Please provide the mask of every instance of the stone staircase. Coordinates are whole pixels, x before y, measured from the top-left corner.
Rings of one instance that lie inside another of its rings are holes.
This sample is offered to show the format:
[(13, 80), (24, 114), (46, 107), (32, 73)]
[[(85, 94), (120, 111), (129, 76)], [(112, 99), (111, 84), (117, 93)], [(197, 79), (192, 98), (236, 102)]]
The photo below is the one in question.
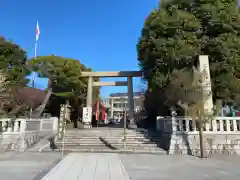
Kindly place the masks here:
[[(151, 135), (151, 138), (149, 138), (149, 132), (142, 130), (126, 130), (126, 135), (124, 141), (124, 134), (123, 129), (111, 128), (95, 128), (91, 129), (69, 130), (66, 132), (64, 140), (57, 140), (56, 143), (58, 149), (56, 150), (61, 151), (63, 150), (69, 152), (102, 152), (137, 153), (160, 153), (162, 154), (166, 152), (162, 149), (157, 146), (161, 140), (158, 135)], [(50, 150), (50, 148), (46, 148), (42, 150), (45, 151)]]

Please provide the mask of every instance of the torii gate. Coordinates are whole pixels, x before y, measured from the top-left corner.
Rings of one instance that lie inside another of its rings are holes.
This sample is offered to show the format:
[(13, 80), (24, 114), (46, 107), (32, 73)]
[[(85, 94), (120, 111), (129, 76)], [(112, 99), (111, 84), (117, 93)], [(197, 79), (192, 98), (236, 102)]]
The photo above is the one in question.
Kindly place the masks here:
[[(88, 77), (88, 81), (87, 100), (87, 107), (92, 107), (92, 87), (95, 86), (128, 86), (128, 107), (129, 111), (128, 113), (130, 118), (130, 122), (131, 124), (134, 117), (134, 111), (133, 92), (133, 87), (132, 78), (135, 77), (142, 77), (142, 71), (117, 71), (115, 72), (82, 72), (81, 75), (83, 77)], [(101, 78), (108, 77), (127, 77), (127, 81), (106, 82), (93, 82), (93, 77), (97, 77)], [(86, 127), (88, 127), (91, 125), (87, 124), (86, 123)]]

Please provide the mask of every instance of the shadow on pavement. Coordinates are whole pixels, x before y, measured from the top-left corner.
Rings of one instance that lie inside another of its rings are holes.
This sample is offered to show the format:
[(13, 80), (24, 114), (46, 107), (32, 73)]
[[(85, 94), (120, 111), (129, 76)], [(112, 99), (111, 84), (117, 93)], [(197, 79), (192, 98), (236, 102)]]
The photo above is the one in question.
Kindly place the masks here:
[(169, 136), (169, 138), (165, 137), (163, 137), (161, 132), (159, 131), (158, 131), (151, 129), (145, 129), (141, 128), (143, 129), (135, 129), (135, 131), (139, 132), (144, 135), (145, 138), (149, 140), (150, 141), (146, 143), (153, 143), (157, 145), (157, 147), (162, 149), (166, 151), (168, 151), (170, 146), (170, 140), (171, 140)]
[[(144, 135), (145, 138), (152, 142), (156, 144), (158, 148), (160, 148), (168, 152), (169, 153), (171, 142), (172, 135), (171, 133), (161, 132), (163, 131), (158, 131), (154, 129), (147, 129), (141, 128), (143, 129), (136, 129), (137, 132), (139, 132)], [(182, 133), (184, 134), (179, 134), (175, 136), (181, 136), (184, 143), (187, 149), (187, 154), (193, 156), (193, 152), (192, 151), (189, 143), (188, 136), (186, 133)], [(174, 148), (176, 152), (180, 151), (180, 147), (176, 146)]]
[(107, 147), (112, 150), (117, 150), (117, 148), (113, 146), (103, 138), (101, 137), (99, 137), (99, 140)]

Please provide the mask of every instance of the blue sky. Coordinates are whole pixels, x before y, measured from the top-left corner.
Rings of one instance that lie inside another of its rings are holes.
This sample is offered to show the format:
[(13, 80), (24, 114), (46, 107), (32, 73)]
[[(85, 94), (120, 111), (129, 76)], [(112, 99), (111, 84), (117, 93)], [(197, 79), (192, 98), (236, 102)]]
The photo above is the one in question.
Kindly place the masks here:
[[(2, 17), (0, 27), (0, 35), (2, 35), (18, 44), (27, 51), (29, 57), (34, 56), (34, 48), (36, 21), (39, 20), (40, 33), (37, 56), (54, 54), (60, 56), (70, 57), (78, 60), (95, 71), (138, 70), (136, 51), (136, 44), (142, 28), (144, 20), (148, 15), (158, 4), (158, 0), (67, 0), (42, 0), (38, 1), (26, 0), (21, 1), (17, 0), (3, 0), (1, 4), (0, 16)], [(116, 92), (123, 92), (127, 91), (127, 87), (101, 87), (101, 95), (106, 97), (109, 93)], [(135, 78), (134, 83), (134, 88), (136, 91), (142, 87), (140, 79)], [(37, 79), (37, 86), (42, 89), (46, 84), (44, 80)], [(120, 78), (102, 79), (102, 81), (109, 81), (124, 80)]]

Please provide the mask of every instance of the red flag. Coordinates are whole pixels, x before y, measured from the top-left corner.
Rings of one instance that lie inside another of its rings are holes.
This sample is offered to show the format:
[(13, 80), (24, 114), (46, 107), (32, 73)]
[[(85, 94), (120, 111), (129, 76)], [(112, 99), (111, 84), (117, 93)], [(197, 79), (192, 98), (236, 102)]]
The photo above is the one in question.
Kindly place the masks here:
[(36, 41), (38, 41), (40, 33), (39, 24), (38, 26), (38, 22), (37, 20), (36, 29)]
[(102, 106), (102, 120), (105, 120), (106, 119), (105, 112), (105, 108), (106, 107)]

